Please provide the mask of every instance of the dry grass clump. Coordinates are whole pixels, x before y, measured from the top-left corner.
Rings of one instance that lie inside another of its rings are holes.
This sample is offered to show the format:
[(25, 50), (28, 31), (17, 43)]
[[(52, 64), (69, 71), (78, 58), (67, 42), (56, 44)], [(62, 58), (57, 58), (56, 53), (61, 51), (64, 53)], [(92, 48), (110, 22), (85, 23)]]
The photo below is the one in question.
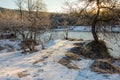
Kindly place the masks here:
[(21, 47), (22, 50), (23, 48), (23, 52), (22, 53), (24, 54), (36, 52), (38, 51), (35, 46), (39, 44), (34, 40), (30, 39), (25, 39), (27, 40), (22, 41), (20, 45)]
[(38, 45), (38, 44), (35, 40), (29, 39), (28, 39), (23, 41), (22, 41), (20, 45), (22, 48), (22, 49), (26, 49), (33, 46)]
[(76, 70), (80, 69), (80, 68), (71, 64), (72, 59), (73, 60), (77, 60), (80, 59), (80, 55), (69, 52), (66, 52), (65, 57), (64, 57), (61, 59), (60, 59), (58, 63), (59, 63), (65, 66), (70, 69), (75, 69)]
[(93, 71), (103, 73), (108, 73), (112, 74), (115, 73), (119, 73), (120, 75), (120, 68), (114, 65), (112, 65), (114, 64), (110, 62), (112, 61), (110, 61), (106, 59), (107, 60), (97, 60), (92, 64), (91, 69)]
[(28, 74), (23, 71), (23, 72), (16, 73), (18, 74), (16, 75), (20, 78), (28, 76), (30, 74)]
[(90, 43), (86, 42), (74, 44), (78, 47), (76, 47), (72, 48), (70, 52), (80, 55), (86, 58), (97, 59), (101, 59), (112, 58), (108, 52), (108, 49), (105, 42), (101, 40), (97, 43), (94, 41), (88, 42)]
[(41, 59), (39, 60), (37, 60), (33, 62), (33, 65), (43, 61), (45, 60)]
[(81, 68), (74, 66), (71, 64), (71, 60), (69, 58), (65, 57), (61, 59), (60, 59), (58, 63), (59, 63), (65, 66), (70, 69), (74, 69), (77, 70)]
[(75, 60), (80, 59), (81, 56), (80, 55), (69, 52), (68, 52), (64, 55), (67, 55), (65, 56), (71, 60)]
[(69, 38), (66, 40), (73, 41), (85, 41), (82, 39), (73, 39)]
[(82, 52), (85, 57), (96, 59), (102, 59), (106, 58), (104, 59), (108, 58), (112, 58), (108, 52), (108, 49), (105, 42), (101, 40), (97, 43), (94, 41), (91, 42), (86, 45), (85, 46), (83, 52)]
[(4, 49), (4, 48), (0, 46), (0, 51)]

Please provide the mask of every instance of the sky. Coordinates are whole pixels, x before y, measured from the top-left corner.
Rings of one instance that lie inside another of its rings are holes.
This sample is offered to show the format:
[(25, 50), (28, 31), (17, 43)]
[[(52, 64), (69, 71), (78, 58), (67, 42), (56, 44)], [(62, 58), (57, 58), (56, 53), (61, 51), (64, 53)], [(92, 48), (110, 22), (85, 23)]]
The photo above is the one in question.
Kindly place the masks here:
[[(47, 10), (50, 12), (61, 12), (63, 4), (65, 1), (66, 0), (43, 0), (47, 6)], [(8, 8), (12, 9), (16, 9), (17, 7), (15, 3), (15, 0), (0, 0), (0, 7)]]

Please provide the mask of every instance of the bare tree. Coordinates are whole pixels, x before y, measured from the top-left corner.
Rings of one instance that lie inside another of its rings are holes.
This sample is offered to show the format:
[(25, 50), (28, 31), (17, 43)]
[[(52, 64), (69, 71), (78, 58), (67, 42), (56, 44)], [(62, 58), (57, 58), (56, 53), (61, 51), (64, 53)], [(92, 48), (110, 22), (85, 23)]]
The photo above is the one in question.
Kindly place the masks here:
[(68, 37), (69, 27), (68, 23), (69, 24), (67, 20), (63, 20), (62, 25), (65, 29), (64, 31), (65, 33), (65, 38), (67, 41)]
[(80, 15), (78, 16), (79, 18), (79, 20), (84, 21), (86, 18), (89, 22), (89, 26), (90, 24), (92, 28), (92, 31), (93, 37), (96, 43), (100, 42), (99, 41), (97, 33), (97, 29), (101, 27), (97, 27), (100, 26), (104, 26), (108, 25), (117, 24), (118, 20), (119, 22), (119, 18), (118, 14), (120, 14), (115, 11), (118, 9), (120, 9), (119, 4), (120, 2), (117, 0), (79, 0), (75, 2), (68, 2), (67, 7), (69, 10), (70, 11), (76, 14), (76, 15)]
[[(1, 30), (2, 30), (2, 33), (7, 32), (9, 35), (11, 35), (11, 38), (12, 36), (17, 36), (17, 33), (19, 33), (18, 30), (20, 31), (21, 28), (20, 26), (21, 25), (21, 20), (19, 19), (20, 16), (15, 11), (12, 10), (5, 10), (1, 12), (1, 18), (2, 20), (0, 22), (1, 23)], [(19, 26), (19, 29), (18, 29), (18, 26)], [(18, 23), (19, 23), (19, 24)], [(12, 35), (11, 35), (12, 34)]]
[[(35, 46), (37, 42), (38, 38), (37, 40), (37, 36), (38, 36), (44, 32), (44, 30), (48, 28), (49, 24), (49, 14), (48, 16), (46, 11), (45, 13), (46, 8), (45, 5), (42, 0), (25, 0), (24, 3), (26, 6), (27, 4), (26, 8), (23, 8), (27, 10), (24, 14), (21, 15), (21, 14), (20, 15), (22, 20), (23, 21), (19, 21), (21, 22), (20, 24), (22, 24), (17, 26), (22, 27), (20, 30), (17, 31), (22, 35), (23, 39), (23, 41), (27, 47), (28, 47), (30, 51), (34, 51), (35, 50)], [(22, 12), (23, 14), (23, 10), (21, 8), (23, 1), (21, 0), (17, 0), (17, 4), (19, 8), (20, 12), (20, 14)], [(17, 23), (19, 24), (19, 22)]]
[(22, 19), (23, 15), (23, 12), (24, 0), (16, 0), (15, 2), (19, 10), (21, 19)]

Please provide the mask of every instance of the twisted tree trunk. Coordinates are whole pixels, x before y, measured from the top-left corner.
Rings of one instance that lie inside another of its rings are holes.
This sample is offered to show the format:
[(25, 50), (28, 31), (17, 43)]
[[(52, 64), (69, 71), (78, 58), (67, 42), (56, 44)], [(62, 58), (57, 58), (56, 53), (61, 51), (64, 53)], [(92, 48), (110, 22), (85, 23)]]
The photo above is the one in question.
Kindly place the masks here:
[(97, 6), (97, 13), (96, 13), (92, 23), (92, 34), (95, 41), (97, 44), (99, 41), (98, 36), (96, 30), (96, 24), (97, 24), (100, 12), (99, 1), (100, 0), (97, 0), (97, 4), (96, 2)]
[(96, 18), (92, 23), (92, 34), (95, 42), (98, 43), (99, 41), (98, 36), (96, 30), (96, 22), (97, 24)]

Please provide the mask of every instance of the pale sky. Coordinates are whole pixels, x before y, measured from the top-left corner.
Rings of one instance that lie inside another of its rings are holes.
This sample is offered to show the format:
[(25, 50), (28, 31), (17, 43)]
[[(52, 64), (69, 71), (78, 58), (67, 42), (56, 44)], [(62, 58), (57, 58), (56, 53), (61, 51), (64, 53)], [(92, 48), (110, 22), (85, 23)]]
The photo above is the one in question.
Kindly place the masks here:
[[(51, 12), (61, 12), (62, 9), (60, 8), (62, 7), (64, 2), (66, 1), (64, 0), (43, 0), (47, 6), (48, 11)], [(15, 0), (0, 0), (0, 7), (3, 7), (12, 9), (16, 9), (17, 8), (15, 2)]]

